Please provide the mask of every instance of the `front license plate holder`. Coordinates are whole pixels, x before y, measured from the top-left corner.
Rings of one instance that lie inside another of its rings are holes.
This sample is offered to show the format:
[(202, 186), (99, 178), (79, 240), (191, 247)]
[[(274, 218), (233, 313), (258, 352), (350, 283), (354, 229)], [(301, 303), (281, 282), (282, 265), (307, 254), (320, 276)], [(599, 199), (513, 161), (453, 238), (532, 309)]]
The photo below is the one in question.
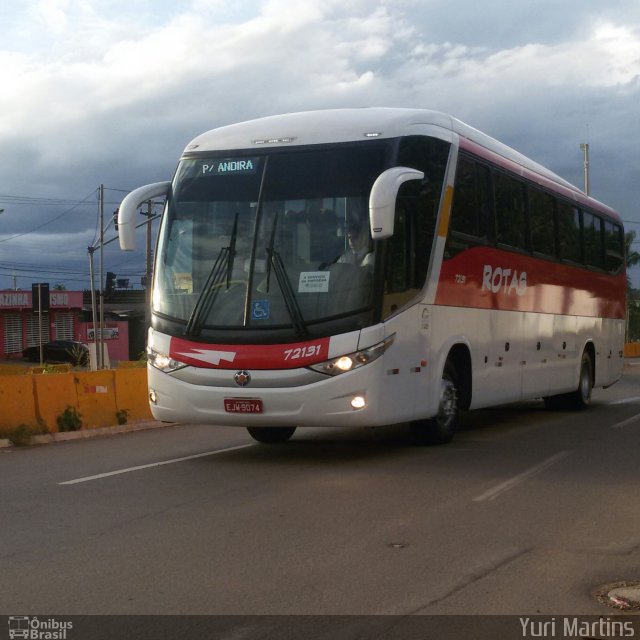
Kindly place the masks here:
[(224, 398), (224, 406), (225, 412), (230, 413), (256, 414), (260, 414), (264, 412), (264, 407), (262, 399), (258, 398)]

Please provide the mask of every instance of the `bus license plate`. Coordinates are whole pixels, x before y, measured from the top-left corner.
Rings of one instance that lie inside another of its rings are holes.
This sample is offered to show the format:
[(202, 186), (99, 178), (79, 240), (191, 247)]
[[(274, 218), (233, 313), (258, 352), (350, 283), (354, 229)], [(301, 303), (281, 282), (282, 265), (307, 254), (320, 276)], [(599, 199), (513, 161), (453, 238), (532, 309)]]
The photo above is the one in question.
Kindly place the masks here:
[(262, 399), (232, 398), (224, 398), (224, 407), (226, 412), (231, 413), (263, 413), (263, 403)]

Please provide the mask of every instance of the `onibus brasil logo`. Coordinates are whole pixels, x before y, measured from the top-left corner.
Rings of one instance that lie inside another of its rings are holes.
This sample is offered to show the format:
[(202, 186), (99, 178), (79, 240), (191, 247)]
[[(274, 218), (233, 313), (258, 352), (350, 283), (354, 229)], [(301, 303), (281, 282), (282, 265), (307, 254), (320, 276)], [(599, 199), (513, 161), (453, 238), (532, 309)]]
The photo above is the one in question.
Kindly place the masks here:
[(51, 617), (45, 618), (40, 618), (36, 616), (9, 616), (8, 621), (10, 639), (41, 640), (69, 640), (68, 632), (73, 628), (73, 623), (69, 621), (62, 621)]

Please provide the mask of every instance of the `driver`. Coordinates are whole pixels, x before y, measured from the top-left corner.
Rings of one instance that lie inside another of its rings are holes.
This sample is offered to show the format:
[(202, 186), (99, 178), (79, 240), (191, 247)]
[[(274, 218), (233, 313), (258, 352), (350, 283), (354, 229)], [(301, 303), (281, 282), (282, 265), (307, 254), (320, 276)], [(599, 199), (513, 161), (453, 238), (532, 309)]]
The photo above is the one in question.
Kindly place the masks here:
[(369, 226), (364, 216), (356, 214), (348, 214), (345, 228), (348, 247), (344, 253), (338, 258), (337, 263), (350, 264), (367, 267), (373, 265), (373, 254), (371, 250), (371, 236), (369, 230)]

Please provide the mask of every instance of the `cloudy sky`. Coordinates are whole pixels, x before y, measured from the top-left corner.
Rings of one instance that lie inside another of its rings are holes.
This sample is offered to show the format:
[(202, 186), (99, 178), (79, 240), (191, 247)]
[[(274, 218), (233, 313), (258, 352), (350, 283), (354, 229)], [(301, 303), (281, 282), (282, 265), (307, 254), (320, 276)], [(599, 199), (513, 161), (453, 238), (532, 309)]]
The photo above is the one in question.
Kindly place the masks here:
[[(61, 282), (69, 289), (89, 288), (87, 248), (96, 241), (99, 185), (104, 183), (108, 218), (126, 191), (149, 182), (171, 179), (179, 155), (190, 139), (207, 129), (259, 116), (318, 108), (380, 106), (423, 107), (445, 111), (517, 148), (579, 186), (583, 185), (581, 142), (589, 142), (592, 195), (617, 209), (640, 238), (638, 202), (640, 168), (640, 0), (407, 0), (186, 0), (14, 0), (2, 7), (0, 54), (0, 210), (0, 288), (29, 288), (33, 281)], [(138, 283), (144, 268), (144, 253), (122, 254), (114, 243), (105, 249), (105, 269)]]

